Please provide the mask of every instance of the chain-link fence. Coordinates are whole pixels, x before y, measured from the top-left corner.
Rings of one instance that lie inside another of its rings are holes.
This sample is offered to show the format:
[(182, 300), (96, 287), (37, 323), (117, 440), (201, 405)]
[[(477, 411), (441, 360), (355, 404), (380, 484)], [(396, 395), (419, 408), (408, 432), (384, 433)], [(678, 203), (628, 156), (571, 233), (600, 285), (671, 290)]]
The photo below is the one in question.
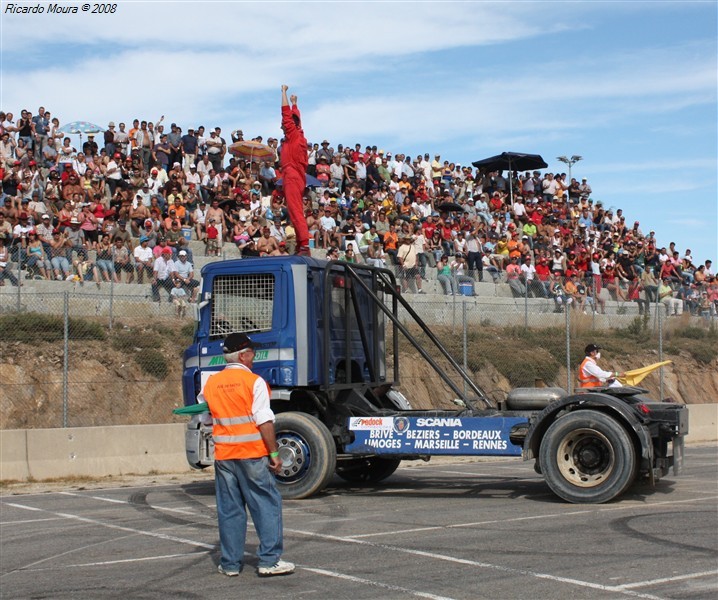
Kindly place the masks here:
[(158, 423), (173, 422), (172, 409), (182, 405), (181, 382), (183, 349), (190, 344), (194, 325), (190, 317), (178, 318), (176, 307), (163, 298), (161, 303), (150, 302), (142, 296), (110, 296), (82, 291), (72, 292), (22, 294), (20, 304), (15, 293), (0, 293), (0, 339), (2, 343), (0, 374), (3, 401), (0, 405), (0, 428), (39, 428)]
[[(181, 405), (182, 352), (191, 342), (194, 324), (189, 313), (182, 317), (163, 292), (160, 303), (150, 301), (149, 286), (137, 286), (137, 294), (103, 294), (92, 286), (75, 286), (73, 291), (18, 293), (15, 287), (0, 287), (0, 429), (160, 423), (182, 420), (171, 415), (172, 409)], [(699, 318), (693, 316), (667, 317), (663, 304), (656, 304), (639, 314), (636, 306), (608, 302), (604, 312), (561, 304), (550, 298), (516, 297), (495, 284), (476, 283), (477, 296), (437, 296), (437, 290), (428, 289), (428, 295), (407, 294), (412, 307), (427, 324), (431, 333), (445, 346), (449, 354), (495, 402), (502, 401), (511, 388), (537, 385), (558, 386), (572, 391), (576, 386), (576, 371), (587, 343), (598, 343), (605, 348), (603, 362), (611, 369), (626, 370), (685, 355), (703, 365), (714, 364), (718, 337), (715, 317)], [(427, 368), (426, 361), (400, 336), (400, 388), (416, 408), (451, 408), (456, 397), (447, 385)], [(664, 368), (642, 382), (655, 398), (680, 397), (680, 383)], [(400, 309), (400, 320), (417, 339), (429, 349), (427, 334), (414, 324), (406, 310)], [(430, 350), (438, 365), (450, 373), (449, 360)], [(454, 373), (451, 378), (459, 389), (466, 391), (467, 383)]]
[[(411, 296), (411, 307), (428, 325), (431, 332), (447, 349), (453, 358), (479, 385), (495, 404), (504, 400), (509, 390), (516, 387), (557, 386), (572, 392), (578, 386), (577, 369), (584, 356), (585, 345), (598, 342), (604, 349), (602, 364), (610, 370), (628, 371), (666, 360), (689, 359), (699, 368), (711, 365), (718, 354), (718, 321), (715, 317), (699, 318), (688, 314), (668, 317), (663, 303), (654, 303), (638, 311), (637, 307), (608, 302), (604, 312), (558, 303), (551, 299), (520, 297), (447, 296), (439, 303), (430, 296)], [(455, 394), (436, 376), (426, 376), (426, 366), (421, 364), (415, 369), (404, 369), (400, 376), (403, 393), (413, 400), (414, 408), (451, 408)], [(641, 382), (656, 399), (674, 398), (686, 402), (686, 391), (669, 369), (661, 367)], [(471, 397), (465, 381), (451, 369), (448, 361), (433, 353), (437, 361), (457, 386)], [(400, 312), (402, 322), (421, 343), (429, 344), (429, 336), (413, 325), (410, 315), (403, 308)], [(409, 346), (400, 342), (399, 347), (403, 365), (422, 360)]]

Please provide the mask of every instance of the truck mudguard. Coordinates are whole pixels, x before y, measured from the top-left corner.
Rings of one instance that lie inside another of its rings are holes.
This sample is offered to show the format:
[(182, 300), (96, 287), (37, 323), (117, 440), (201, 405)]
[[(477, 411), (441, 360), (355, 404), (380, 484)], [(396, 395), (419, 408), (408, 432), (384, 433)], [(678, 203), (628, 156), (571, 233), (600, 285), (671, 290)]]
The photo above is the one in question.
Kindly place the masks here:
[(533, 418), (524, 442), (522, 455), (525, 461), (537, 457), (540, 444), (545, 432), (560, 412), (567, 409), (572, 411), (590, 408), (599, 409), (618, 415), (622, 421), (626, 423), (636, 435), (641, 445), (641, 457), (652, 462), (653, 454), (653, 445), (649, 431), (644, 426), (644, 422), (648, 419), (642, 419), (638, 411), (623, 401), (607, 394), (597, 392), (576, 394), (551, 403)]

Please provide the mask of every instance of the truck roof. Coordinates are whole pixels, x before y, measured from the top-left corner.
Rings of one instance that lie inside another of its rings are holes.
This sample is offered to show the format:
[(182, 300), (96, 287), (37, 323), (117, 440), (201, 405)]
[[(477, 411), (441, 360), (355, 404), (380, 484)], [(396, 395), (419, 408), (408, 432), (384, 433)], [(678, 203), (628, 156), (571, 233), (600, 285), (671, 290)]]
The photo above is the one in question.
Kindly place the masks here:
[(249, 260), (252, 266), (256, 266), (256, 261), (260, 261), (270, 269), (279, 265), (285, 265), (304, 264), (309, 267), (324, 268), (327, 264), (326, 260), (309, 257), (293, 255), (286, 256), (248, 257), (239, 259), (235, 259), (220, 261), (214, 261), (207, 264), (201, 269), (201, 274), (210, 273), (236, 273), (246, 267), (250, 267)]

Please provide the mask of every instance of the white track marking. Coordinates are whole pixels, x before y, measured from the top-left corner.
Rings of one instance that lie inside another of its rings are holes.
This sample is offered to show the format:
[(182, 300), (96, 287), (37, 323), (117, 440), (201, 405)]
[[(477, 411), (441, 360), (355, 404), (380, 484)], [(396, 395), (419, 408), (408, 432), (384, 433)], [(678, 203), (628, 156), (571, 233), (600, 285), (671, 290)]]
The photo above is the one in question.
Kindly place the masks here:
[(0, 526), (23, 524), (50, 521), (60, 520), (60, 517), (51, 517), (47, 518), (31, 519), (12, 521), (6, 521), (0, 522)]
[[(210, 516), (198, 513), (192, 509), (186, 509), (163, 507), (163, 506), (147, 504), (148, 507), (157, 510), (167, 512), (172, 512), (190, 516), (206, 518), (215, 518)], [(59, 494), (76, 497), (92, 499), (105, 502), (128, 505), (131, 504), (128, 500), (124, 500), (109, 498), (101, 496), (93, 496), (71, 492), (58, 492)]]
[(565, 513), (555, 513), (544, 515), (537, 515), (507, 519), (499, 519), (465, 523), (434, 526), (401, 530), (396, 530), (389, 532), (380, 532), (365, 534), (361, 534), (346, 536), (347, 538), (357, 539), (387, 535), (392, 535), (406, 533), (422, 532), (427, 531), (457, 528), (466, 528), (492, 524), (524, 521), (558, 517), (563, 517), (571, 515), (590, 513), (592, 511), (584, 510), (582, 511), (573, 511)]
[(632, 583), (616, 586), (617, 588), (624, 589), (632, 589), (673, 582), (718, 575), (718, 570), (712, 570), (697, 573), (687, 574), (639, 582)]
[(642, 598), (649, 600), (663, 600), (659, 597), (654, 595), (635, 592), (615, 586), (609, 586), (580, 580), (498, 565), (440, 554), (389, 545), (381, 544), (355, 539), (290, 529), (285, 529), (286, 532), (322, 539), (368, 546), (381, 549), (460, 564), (498, 571), (515, 575), (525, 576), (578, 586), (586, 588), (615, 593), (631, 597)]
[(53, 567), (49, 567), (37, 569), (22, 569), (25, 571), (31, 570), (36, 571), (58, 570), (72, 568), (81, 568), (103, 566), (128, 563), (162, 560), (186, 557), (196, 557), (211, 553), (208, 551), (202, 551), (200, 552), (194, 552), (173, 554), (127, 559), (122, 559), (106, 561), (70, 564)]
[(500, 523), (506, 523), (555, 518), (564, 518), (570, 516), (592, 513), (596, 513), (647, 507), (700, 502), (707, 500), (718, 499), (717, 495), (709, 497), (670, 501), (665, 501), (649, 503), (641, 502), (625, 503), (619, 506), (609, 506), (587, 510), (580, 510), (557, 513), (553, 513), (508, 519), (501, 519), (472, 522), (415, 528), (346, 536), (349, 539), (361, 539), (371, 537), (430, 531), (457, 528), (467, 528)]
[(452, 600), (451, 598), (401, 587), (340, 573), (323, 569), (306, 567), (301, 566), (300, 569), (310, 572), (330, 577), (338, 578), (344, 580), (380, 588), (394, 592), (404, 593), (423, 598), (427, 598), (433, 600)]
[(75, 515), (34, 508), (19, 504), (11, 503), (5, 503), (6, 506), (29, 510), (37, 510), (63, 518), (91, 524), (98, 525), (117, 530), (174, 542), (186, 544), (210, 550), (214, 550), (216, 546), (212, 544), (205, 543), (161, 533), (122, 526), (104, 522), (96, 519), (92, 519)]

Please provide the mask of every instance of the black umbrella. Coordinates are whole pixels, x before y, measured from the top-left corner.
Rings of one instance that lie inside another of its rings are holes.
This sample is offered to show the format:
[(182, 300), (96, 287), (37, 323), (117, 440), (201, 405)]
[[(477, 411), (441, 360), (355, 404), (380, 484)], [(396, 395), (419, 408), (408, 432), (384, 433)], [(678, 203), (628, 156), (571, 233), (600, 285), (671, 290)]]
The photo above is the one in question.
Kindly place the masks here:
[(473, 162), (472, 165), (485, 171), (509, 170), (509, 174), (511, 203), (513, 201), (511, 172), (533, 169), (542, 169), (548, 166), (541, 156), (537, 154), (531, 154), (512, 152), (503, 152), (502, 154)]
[(464, 212), (465, 208), (461, 205), (457, 203), (451, 202), (444, 202), (436, 207), (438, 211), (450, 212), (455, 211)]

